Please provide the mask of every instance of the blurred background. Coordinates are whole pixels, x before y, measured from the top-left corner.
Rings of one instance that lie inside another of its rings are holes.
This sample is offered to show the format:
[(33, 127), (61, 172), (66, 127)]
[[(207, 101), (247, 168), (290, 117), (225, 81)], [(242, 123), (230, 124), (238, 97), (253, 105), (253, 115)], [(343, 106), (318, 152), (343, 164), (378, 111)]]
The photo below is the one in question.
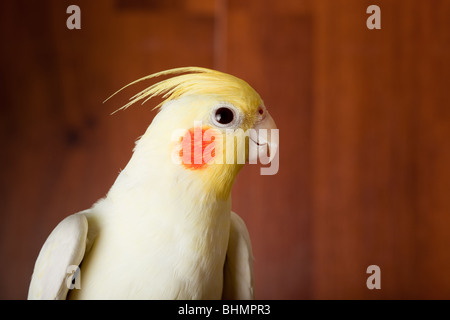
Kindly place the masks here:
[[(106, 193), (130, 158), (135, 140), (143, 134), (155, 115), (151, 110), (158, 100), (110, 115), (130, 97), (152, 82), (129, 88), (106, 103), (102, 103), (108, 96), (129, 82), (155, 72), (179, 66), (200, 66), (218, 69), (245, 79), (261, 94), (280, 130), (280, 170), (275, 176), (260, 176), (258, 166), (248, 166), (240, 173), (233, 190), (233, 209), (243, 217), (251, 234), (255, 258), (256, 299), (450, 299), (450, 24), (450, 1), (388, 0), (245, 0), (70, 0), (36, 1), (9, 0), (0, 2), (0, 169), (0, 299), (25, 299), (35, 260), (43, 243), (56, 224), (69, 214), (88, 208)], [(77, 4), (81, 10), (81, 30), (66, 29), (67, 6)], [(381, 8), (381, 30), (368, 30), (366, 8), (374, 3)], [(381, 272), (381, 289), (369, 290), (366, 285), (368, 265), (379, 265)]]

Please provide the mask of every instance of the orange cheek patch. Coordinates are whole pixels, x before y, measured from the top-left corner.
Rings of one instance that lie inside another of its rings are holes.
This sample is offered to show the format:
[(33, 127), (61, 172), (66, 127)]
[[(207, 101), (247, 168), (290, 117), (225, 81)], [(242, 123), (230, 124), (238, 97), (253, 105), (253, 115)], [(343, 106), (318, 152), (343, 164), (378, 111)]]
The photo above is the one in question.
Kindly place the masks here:
[(181, 149), (179, 153), (182, 163), (186, 168), (191, 169), (200, 169), (205, 168), (208, 163), (215, 157), (215, 136), (210, 134), (209, 130), (213, 130), (207, 127), (195, 127), (189, 129), (181, 139)]

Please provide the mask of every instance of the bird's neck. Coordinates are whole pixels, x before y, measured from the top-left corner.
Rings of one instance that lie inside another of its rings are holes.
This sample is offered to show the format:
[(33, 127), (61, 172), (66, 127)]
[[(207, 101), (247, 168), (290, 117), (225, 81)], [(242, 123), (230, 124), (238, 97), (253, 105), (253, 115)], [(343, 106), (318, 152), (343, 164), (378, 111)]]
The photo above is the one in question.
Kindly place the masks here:
[(206, 213), (212, 211), (221, 211), (225, 207), (231, 210), (231, 189), (236, 176), (241, 168), (240, 166), (226, 165), (213, 165), (201, 170), (195, 170), (187, 169), (180, 165), (175, 164), (164, 156), (165, 152), (152, 152), (147, 149), (137, 147), (133, 155), (126, 167), (122, 170), (106, 197), (116, 203), (122, 203), (140, 208), (153, 208), (157, 205), (175, 210), (182, 208), (187, 212), (195, 212)]

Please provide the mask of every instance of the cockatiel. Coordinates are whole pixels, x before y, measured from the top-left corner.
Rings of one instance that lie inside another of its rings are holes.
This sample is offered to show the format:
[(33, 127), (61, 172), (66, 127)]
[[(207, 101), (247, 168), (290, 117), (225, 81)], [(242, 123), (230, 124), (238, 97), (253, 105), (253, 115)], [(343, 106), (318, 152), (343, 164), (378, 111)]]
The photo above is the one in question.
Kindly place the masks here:
[[(123, 109), (138, 101), (145, 101), (156, 96), (162, 96), (164, 100), (159, 106), (159, 111), (143, 136), (137, 141), (132, 157), (105, 197), (86, 210), (67, 217), (52, 231), (42, 248), (36, 262), (29, 289), (28, 299), (253, 299), (253, 268), (251, 243), (245, 222), (231, 210), (231, 189), (237, 174), (244, 164), (236, 160), (240, 150), (244, 150), (246, 160), (253, 156), (248, 152), (251, 146), (257, 149), (268, 147), (271, 156), (278, 147), (267, 137), (256, 135), (244, 136), (249, 129), (277, 129), (258, 93), (244, 81), (226, 73), (198, 67), (185, 67), (160, 72), (140, 79), (132, 83), (160, 76), (170, 76), (135, 95)], [(81, 288), (68, 291), (71, 283), (70, 272), (78, 267)], [(213, 161), (226, 154), (229, 147), (237, 147), (230, 153), (233, 161)]]

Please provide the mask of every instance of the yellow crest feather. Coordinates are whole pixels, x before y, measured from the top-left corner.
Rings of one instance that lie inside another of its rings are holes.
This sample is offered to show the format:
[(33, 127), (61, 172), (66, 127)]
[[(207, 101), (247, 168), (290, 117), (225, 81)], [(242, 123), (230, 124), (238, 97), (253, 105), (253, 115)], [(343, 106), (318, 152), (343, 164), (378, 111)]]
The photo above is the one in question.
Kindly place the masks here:
[(186, 95), (208, 95), (221, 96), (223, 100), (231, 103), (241, 108), (244, 112), (251, 108), (255, 108), (260, 105), (262, 101), (259, 95), (249, 84), (242, 80), (229, 74), (205, 68), (197, 67), (182, 67), (159, 72), (149, 75), (132, 82), (122, 88), (109, 97), (106, 101), (124, 89), (137, 83), (149, 79), (167, 75), (177, 75), (154, 84), (131, 97), (128, 103), (114, 112), (125, 109), (137, 102), (142, 101), (143, 104), (153, 97), (160, 96), (164, 99), (155, 109), (163, 105), (165, 102), (179, 98)]

